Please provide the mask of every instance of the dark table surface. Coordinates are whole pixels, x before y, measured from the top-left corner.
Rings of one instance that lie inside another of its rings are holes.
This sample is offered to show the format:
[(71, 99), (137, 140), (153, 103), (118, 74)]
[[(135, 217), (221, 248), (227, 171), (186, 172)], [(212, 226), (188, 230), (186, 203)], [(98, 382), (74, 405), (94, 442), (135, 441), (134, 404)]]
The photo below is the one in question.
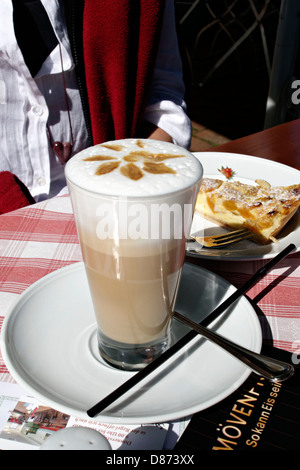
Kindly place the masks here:
[(227, 143), (214, 148), (213, 151), (220, 151), (250, 155), (264, 158), (288, 165), (299, 170), (300, 170), (300, 119), (299, 119), (280, 125)]

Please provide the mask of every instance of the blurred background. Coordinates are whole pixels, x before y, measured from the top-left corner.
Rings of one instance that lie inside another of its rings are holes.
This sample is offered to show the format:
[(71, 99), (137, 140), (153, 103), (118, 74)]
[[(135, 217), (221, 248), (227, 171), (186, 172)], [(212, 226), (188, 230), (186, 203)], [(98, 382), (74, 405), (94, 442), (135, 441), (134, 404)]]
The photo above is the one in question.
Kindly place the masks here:
[[(300, 78), (299, 67), (300, 63), (298, 48), (299, 38), (300, 0), (175, 0), (179, 36), (183, 55), (188, 107), (190, 117), (195, 125), (194, 133), (208, 129), (219, 136), (220, 142), (236, 139), (282, 122), (300, 117), (299, 107), (291, 102), (291, 81)], [(268, 98), (272, 93), (276, 95), (275, 101), (281, 101), (280, 107), (283, 115), (279, 118), (272, 115), (267, 124), (266, 110)]]

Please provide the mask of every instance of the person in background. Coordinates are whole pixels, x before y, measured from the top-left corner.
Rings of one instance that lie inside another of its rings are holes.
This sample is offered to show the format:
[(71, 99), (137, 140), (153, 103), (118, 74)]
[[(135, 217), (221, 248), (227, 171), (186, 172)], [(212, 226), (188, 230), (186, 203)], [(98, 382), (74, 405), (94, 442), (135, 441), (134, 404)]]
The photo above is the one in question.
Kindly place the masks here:
[(6, 188), (11, 184), (24, 195), (24, 186), (28, 203), (36, 202), (67, 192), (63, 166), (74, 154), (89, 146), (109, 140), (133, 137), (151, 138), (169, 141), (188, 148), (191, 137), (191, 124), (186, 112), (181, 62), (176, 32), (174, 0), (115, 0), (111, 3), (104, 0), (1, 0), (0, 5), (0, 181), (0, 212), (5, 210)]

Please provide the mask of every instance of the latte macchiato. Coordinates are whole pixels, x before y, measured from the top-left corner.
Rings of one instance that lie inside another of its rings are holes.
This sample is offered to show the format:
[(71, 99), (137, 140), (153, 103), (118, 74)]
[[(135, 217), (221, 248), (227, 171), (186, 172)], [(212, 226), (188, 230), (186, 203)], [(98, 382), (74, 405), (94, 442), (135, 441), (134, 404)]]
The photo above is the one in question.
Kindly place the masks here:
[(106, 361), (115, 366), (126, 369), (139, 369), (159, 355), (168, 345), (172, 315), (185, 254), (185, 239), (189, 234), (195, 202), (202, 176), (202, 167), (198, 160), (186, 150), (172, 144), (154, 140), (126, 139), (109, 142), (86, 149), (73, 157), (66, 166), (66, 175), (71, 197), (98, 328), (99, 351)]

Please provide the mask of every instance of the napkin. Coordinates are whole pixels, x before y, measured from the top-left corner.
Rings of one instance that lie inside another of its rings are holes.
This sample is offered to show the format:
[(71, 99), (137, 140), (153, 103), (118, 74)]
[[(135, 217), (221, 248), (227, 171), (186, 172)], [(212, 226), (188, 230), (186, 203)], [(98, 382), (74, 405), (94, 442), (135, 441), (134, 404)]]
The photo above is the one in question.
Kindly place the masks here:
[(31, 195), (28, 189), (15, 175), (8, 171), (0, 172), (0, 215), (26, 206), (35, 203), (34, 199)]

